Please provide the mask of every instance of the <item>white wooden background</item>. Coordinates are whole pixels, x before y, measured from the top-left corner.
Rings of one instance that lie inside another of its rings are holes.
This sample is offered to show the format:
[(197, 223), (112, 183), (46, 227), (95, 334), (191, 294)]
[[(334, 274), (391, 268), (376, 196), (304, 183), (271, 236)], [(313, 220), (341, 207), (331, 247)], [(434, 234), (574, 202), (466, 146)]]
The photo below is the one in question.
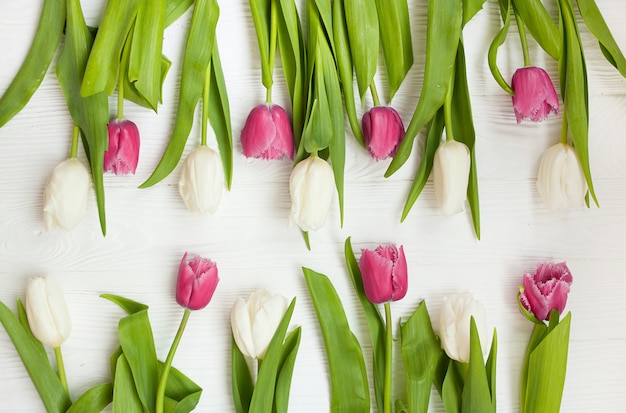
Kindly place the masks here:
[[(74, 399), (90, 386), (109, 380), (108, 358), (117, 345), (116, 325), (123, 312), (98, 296), (103, 293), (118, 294), (149, 304), (158, 355), (164, 359), (182, 314), (173, 297), (178, 263), (185, 251), (209, 257), (218, 262), (221, 280), (210, 306), (192, 316), (173, 363), (205, 389), (197, 410), (203, 412), (233, 412), (230, 387), (230, 308), (237, 296), (246, 296), (260, 287), (298, 300), (291, 326), (302, 325), (303, 335), (293, 380), (290, 405), (293, 412), (319, 412), (328, 410), (329, 382), (321, 335), (301, 271), (303, 265), (330, 276), (343, 299), (353, 329), (362, 341), (369, 365), (371, 351), (366, 325), (346, 273), (342, 252), (344, 239), (351, 235), (355, 251), (389, 242), (404, 244), (409, 265), (410, 281), (408, 296), (392, 305), (395, 317), (408, 317), (421, 299), (426, 299), (435, 324), (443, 295), (471, 290), (485, 305), (489, 323), (498, 329), (497, 392), (499, 412), (516, 412), (519, 406), (518, 385), (523, 354), (532, 326), (519, 314), (515, 298), (521, 275), (542, 260), (566, 260), (575, 278), (567, 308), (573, 315), (567, 376), (562, 412), (621, 412), (626, 404), (626, 325), (623, 321), (626, 265), (626, 82), (603, 58), (589, 31), (580, 26), (588, 64), (590, 95), (590, 154), (592, 171), (601, 208), (554, 213), (544, 209), (534, 186), (541, 153), (559, 139), (561, 121), (556, 116), (541, 124), (516, 124), (509, 98), (492, 79), (485, 60), (488, 45), (500, 25), (496, 1), (489, 1), (465, 30), (475, 126), (483, 240), (475, 240), (468, 212), (452, 217), (440, 216), (430, 183), (404, 223), (398, 221), (419, 158), (417, 152), (400, 172), (389, 179), (382, 178), (389, 161), (375, 162), (348, 136), (345, 194), (345, 225), (340, 229), (336, 202), (325, 228), (311, 235), (312, 251), (307, 251), (297, 228), (288, 226), (290, 161), (269, 163), (244, 158), (237, 138), (250, 109), (264, 100), (256, 40), (247, 1), (222, 1), (218, 35), (230, 101), (235, 145), (233, 185), (215, 216), (194, 216), (186, 210), (177, 190), (179, 168), (155, 188), (137, 189), (157, 164), (172, 128), (181, 68), (181, 49), (190, 18), (189, 12), (165, 31), (164, 52), (174, 62), (164, 86), (164, 101), (158, 115), (128, 103), (125, 114), (139, 125), (142, 137), (140, 163), (135, 177), (105, 176), (108, 236), (101, 236), (94, 196), (90, 200), (87, 216), (72, 232), (45, 231), (42, 219), (42, 190), (53, 168), (70, 154), (71, 120), (52, 68), (26, 108), (0, 130), (0, 299), (15, 310), (15, 298), (23, 295), (28, 277), (53, 274), (63, 287), (73, 320), (73, 331), (63, 348), (71, 395)], [(0, 94), (4, 91), (19, 68), (29, 46), (40, 11), (42, 0), (1, 1), (0, 6)], [(0, 412), (36, 412), (44, 409), (7, 335), (0, 330)], [(407, 125), (418, 98), (423, 74), (426, 0), (411, 0), (410, 5), (416, 62), (394, 103)], [(622, 50), (626, 51), (626, 8), (621, 0), (597, 0)], [(502, 69), (507, 78), (523, 61), (514, 30), (501, 52)], [(88, 24), (97, 25), (104, 8), (105, 0), (82, 0)], [(556, 67), (531, 40), (531, 57), (556, 77)], [(402, 397), (404, 383), (397, 342), (394, 394)], [(279, 70), (274, 94), (278, 103), (288, 104)], [(199, 143), (199, 116), (184, 154)], [(433, 392), (431, 411), (443, 412), (439, 396)]]

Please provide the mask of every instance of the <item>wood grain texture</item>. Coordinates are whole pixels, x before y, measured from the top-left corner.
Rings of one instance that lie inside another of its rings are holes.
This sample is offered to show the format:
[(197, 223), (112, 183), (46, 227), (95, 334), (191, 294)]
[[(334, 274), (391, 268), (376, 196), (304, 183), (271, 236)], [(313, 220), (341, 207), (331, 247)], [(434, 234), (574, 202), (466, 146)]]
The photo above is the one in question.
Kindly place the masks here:
[[(404, 200), (420, 160), (417, 147), (406, 166), (389, 179), (382, 178), (389, 161), (374, 162), (353, 140), (347, 128), (345, 225), (340, 229), (336, 201), (325, 228), (311, 235), (312, 251), (307, 251), (297, 228), (288, 226), (289, 201), (288, 180), (292, 165), (287, 161), (271, 163), (243, 158), (238, 136), (250, 109), (264, 100), (256, 40), (247, 1), (222, 1), (218, 35), (230, 101), (235, 144), (233, 185), (214, 216), (194, 216), (185, 209), (178, 193), (179, 168), (154, 188), (137, 189), (158, 163), (172, 127), (177, 101), (183, 42), (190, 18), (189, 12), (165, 31), (164, 52), (174, 62), (164, 85), (164, 103), (157, 114), (127, 103), (126, 116), (136, 122), (142, 133), (141, 160), (135, 177), (105, 176), (108, 236), (101, 237), (93, 194), (85, 219), (72, 232), (45, 231), (42, 220), (43, 188), (52, 169), (69, 154), (71, 122), (52, 68), (27, 107), (0, 130), (0, 300), (15, 310), (15, 298), (23, 295), (28, 277), (52, 273), (62, 285), (72, 315), (73, 333), (63, 347), (72, 398), (108, 378), (108, 358), (117, 345), (116, 328), (122, 313), (115, 305), (98, 297), (103, 293), (119, 294), (149, 304), (158, 356), (164, 359), (182, 314), (174, 299), (174, 284), (179, 261), (185, 251), (210, 257), (218, 263), (221, 280), (213, 300), (205, 310), (193, 314), (173, 363), (205, 389), (197, 412), (233, 412), (230, 387), (230, 309), (235, 299), (262, 288), (298, 299), (291, 325), (303, 325), (302, 340), (294, 374), (290, 404), (292, 412), (328, 411), (329, 383), (322, 339), (301, 270), (304, 266), (329, 275), (342, 298), (352, 327), (363, 345), (369, 365), (371, 353), (366, 324), (352, 290), (343, 259), (343, 241), (351, 235), (355, 252), (387, 242), (403, 243), (409, 263), (410, 285), (406, 299), (393, 304), (394, 317), (407, 318), (422, 298), (426, 300), (436, 325), (443, 295), (471, 290), (485, 305), (490, 325), (498, 329), (499, 343), (497, 399), (499, 412), (516, 412), (519, 408), (519, 376), (524, 351), (532, 326), (519, 315), (515, 298), (521, 275), (543, 260), (566, 260), (575, 277), (567, 309), (573, 312), (569, 360), (562, 412), (621, 412), (626, 404), (626, 327), (624, 323), (626, 283), (626, 82), (603, 58), (593, 37), (580, 25), (588, 66), (590, 93), (590, 149), (591, 167), (601, 207), (558, 213), (548, 212), (542, 205), (534, 185), (541, 153), (559, 139), (561, 120), (555, 116), (540, 124), (516, 124), (509, 97), (500, 90), (488, 70), (485, 51), (499, 27), (497, 3), (490, 0), (465, 30), (470, 87), (474, 115), (483, 240), (474, 239), (469, 212), (445, 218), (437, 210), (432, 186), (429, 182), (404, 223), (399, 222)], [(42, 0), (0, 1), (0, 94), (5, 90), (19, 68), (34, 32)], [(0, 412), (40, 412), (44, 409), (7, 335), (0, 330)], [(392, 102), (407, 124), (414, 110), (423, 79), (426, 0), (409, 0), (416, 63)], [(626, 11), (621, 0), (603, 0), (598, 3), (619, 45), (626, 51)], [(498, 59), (506, 78), (522, 63), (516, 34), (512, 32)], [(96, 25), (104, 9), (105, 0), (82, 0), (87, 23)], [(531, 41), (531, 56), (556, 78), (557, 67)], [(288, 97), (279, 67), (273, 95), (276, 102), (287, 106)], [(402, 397), (404, 380), (400, 357), (395, 357), (395, 397)], [(184, 153), (199, 143), (199, 115)], [(439, 396), (433, 392), (431, 412), (444, 412)], [(384, 92), (387, 86), (383, 75), (375, 77)], [(368, 96), (359, 114), (372, 105)]]

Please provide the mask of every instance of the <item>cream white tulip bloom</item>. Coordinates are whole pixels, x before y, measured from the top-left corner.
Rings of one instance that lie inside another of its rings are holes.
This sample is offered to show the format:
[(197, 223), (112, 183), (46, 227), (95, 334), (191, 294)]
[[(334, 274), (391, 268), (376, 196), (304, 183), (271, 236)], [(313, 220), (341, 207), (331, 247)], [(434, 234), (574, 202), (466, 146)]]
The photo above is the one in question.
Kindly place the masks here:
[(310, 157), (298, 163), (292, 171), (289, 184), (292, 206), (291, 204), (290, 223), (298, 225), (303, 231), (318, 230), (323, 227), (327, 219), (330, 208), (334, 190), (334, 175), (331, 166), (324, 160), (316, 156), (310, 156)]
[(570, 208), (582, 208), (584, 204), (584, 199), (587, 192), (587, 185), (580, 161), (574, 148), (568, 144), (559, 143), (547, 149), (541, 160), (538, 173), (537, 184), (538, 191), (542, 200), (546, 207), (553, 211), (564, 210)]
[(191, 212), (200, 214), (215, 213), (220, 203), (225, 183), (225, 179), (220, 157), (217, 152), (206, 146), (199, 146), (192, 151), (188, 156), (183, 166), (182, 173), (179, 182), (179, 192), (186, 206)]
[(482, 349), (484, 354), (488, 353), (488, 339), (484, 306), (481, 303), (473, 298), (472, 294), (467, 293), (465, 294), (455, 294), (444, 298), (440, 314), (439, 331), (439, 335), (442, 347), (450, 358), (465, 363), (469, 361), (470, 353), (470, 322), (472, 315), (475, 321)]
[(71, 332), (71, 321), (62, 290), (54, 279), (49, 277), (38, 277), (30, 279), (27, 287), (25, 301), (25, 307), (30, 327), (35, 337), (44, 344), (53, 347), (59, 347), (69, 336)]
[(469, 148), (463, 143), (452, 140), (442, 143), (435, 152), (433, 167), (433, 179), (436, 199), (441, 210), (444, 215), (453, 215), (463, 211), (467, 196), (467, 192), (471, 160)]
[(86, 167), (77, 158), (69, 158), (57, 165), (53, 171), (44, 191), (44, 222), (46, 229), (59, 228), (70, 230), (78, 224), (85, 215), (89, 193), (90, 181), (90, 175)]
[(259, 360), (264, 358), (269, 344), (289, 305), (288, 299), (280, 295), (271, 295), (265, 290), (260, 290), (250, 295), (247, 301), (239, 297), (235, 302), (231, 312), (231, 326), (235, 342), (240, 350), (245, 356)]

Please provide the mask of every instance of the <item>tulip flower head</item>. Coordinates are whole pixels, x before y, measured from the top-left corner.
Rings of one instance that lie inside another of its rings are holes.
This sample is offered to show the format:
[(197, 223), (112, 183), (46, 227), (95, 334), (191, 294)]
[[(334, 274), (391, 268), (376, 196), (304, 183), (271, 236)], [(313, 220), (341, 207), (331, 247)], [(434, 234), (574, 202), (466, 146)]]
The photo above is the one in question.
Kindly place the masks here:
[(473, 315), (475, 321), (482, 349), (484, 351), (488, 348), (486, 345), (488, 339), (487, 332), (485, 312), (483, 305), (478, 301), (473, 298), (472, 294), (467, 293), (465, 294), (455, 294), (444, 298), (441, 310), (439, 328), (439, 334), (442, 347), (448, 356), (452, 359), (465, 363), (469, 362), (470, 350), (470, 326), (471, 318)]
[(559, 143), (547, 149), (542, 158), (540, 164), (537, 181), (537, 188), (541, 198), (545, 205), (551, 210), (555, 211), (564, 210), (570, 208), (582, 208), (587, 190), (587, 185), (580, 161), (574, 148), (568, 144)]
[(293, 160), (294, 148), (293, 134), (288, 114), (281, 106), (274, 104), (261, 104), (252, 109), (241, 132), (240, 138), (244, 156), (248, 157), (268, 159), (281, 159), (285, 156)]
[(263, 359), (276, 330), (282, 319), (289, 305), (288, 299), (280, 295), (271, 295), (265, 290), (260, 290), (252, 294), (246, 302), (240, 297), (237, 298), (231, 312), (231, 326), (235, 342), (242, 353), (246, 356), (255, 359)]
[(394, 245), (382, 245), (373, 250), (363, 249), (361, 257), (359, 261), (359, 268), (361, 272), (365, 293), (370, 302), (378, 304), (391, 301), (396, 301), (403, 298), (406, 294), (408, 285), (408, 273), (406, 260), (402, 245), (399, 248)]
[(139, 158), (140, 138), (139, 131), (136, 125), (132, 122), (128, 120), (119, 121), (114, 119), (108, 123), (108, 148), (104, 155), (104, 172), (112, 172), (116, 175), (122, 175), (135, 174)]
[(403, 123), (397, 111), (393, 107), (376, 106), (365, 113), (362, 119), (362, 126), (366, 148), (374, 159), (378, 161), (395, 155), (398, 146), (405, 135), (405, 131)]
[(179, 268), (176, 289), (176, 300), (179, 305), (190, 310), (199, 310), (207, 306), (210, 301), (219, 281), (217, 264), (211, 260), (196, 256), (188, 260), (186, 252), (181, 261)]
[(290, 215), (290, 223), (294, 223), (300, 227), (303, 231), (317, 230), (324, 226), (329, 212), (334, 190), (334, 175), (331, 166), (324, 160), (316, 156), (310, 156), (310, 157), (298, 163), (292, 171), (290, 178), (289, 186), (292, 204)]
[(535, 122), (545, 120), (551, 112), (559, 114), (559, 102), (558, 97), (552, 82), (545, 70), (537, 67), (524, 67), (519, 69), (514, 73), (511, 84), (514, 93), (512, 100), (517, 122), (518, 124), (524, 119), (529, 119)]
[(187, 208), (193, 213), (204, 214), (209, 213), (214, 215), (220, 203), (225, 183), (224, 174), (219, 154), (207, 146), (199, 146), (192, 151), (188, 156), (183, 166), (182, 172), (179, 183), (179, 191)]
[(30, 279), (27, 286), (25, 300), (25, 304), (29, 325), (36, 338), (44, 344), (51, 347), (59, 347), (69, 336), (71, 332), (71, 321), (62, 290), (58, 284), (53, 278), (49, 277), (38, 277)]
[(553, 264), (544, 262), (539, 264), (534, 273), (525, 273), (523, 277), (523, 285), (520, 289), (519, 298), (519, 302), (521, 306), (539, 320), (549, 320), (551, 311), (555, 310), (560, 314), (563, 312), (573, 279), (572, 275), (565, 262)]
[(435, 153), (433, 167), (433, 180), (436, 198), (443, 215), (453, 215), (463, 211), (465, 202), (467, 197), (467, 192), (471, 162), (470, 152), (468, 147), (464, 144), (457, 141), (452, 140), (441, 143)]
[(56, 228), (61, 228), (66, 230), (70, 230), (78, 224), (84, 216), (86, 211), (89, 192), (90, 180), (90, 176), (86, 167), (77, 158), (69, 158), (57, 165), (54, 170), (44, 190), (44, 222), (47, 229)]

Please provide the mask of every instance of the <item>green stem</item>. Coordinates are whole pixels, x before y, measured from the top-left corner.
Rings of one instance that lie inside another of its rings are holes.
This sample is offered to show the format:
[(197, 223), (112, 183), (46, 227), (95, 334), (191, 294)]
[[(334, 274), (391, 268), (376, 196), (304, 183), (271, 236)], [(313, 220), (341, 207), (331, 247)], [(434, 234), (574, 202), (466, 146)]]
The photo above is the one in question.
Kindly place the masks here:
[(205, 74), (204, 88), (203, 91), (202, 111), (203, 110), (202, 116), (201, 139), (201, 146), (207, 146), (207, 129), (208, 123), (209, 101), (210, 86), (211, 74), (211, 63), (210, 61)]
[[(270, 39), (269, 62), (270, 74), (273, 79), (273, 73), (275, 58), (275, 54), (277, 46), (277, 36), (278, 14), (277, 10), (278, 6), (276, 0), (272, 0), (270, 3)], [(271, 103), (272, 99), (272, 86), (270, 85), (266, 91), (266, 103)]]
[(189, 317), (191, 313), (190, 309), (185, 309), (184, 313), (177, 332), (169, 351), (165, 362), (163, 368), (157, 391), (156, 402), (156, 413), (163, 413), (164, 405), (165, 387), (166, 389), (167, 380), (173, 359), (178, 346), (187, 323)]
[(379, 97), (375, 84), (374, 80), (372, 80), (372, 81), (370, 84), (370, 90), (372, 97), (374, 105), (375, 106), (380, 106), (380, 102)]
[(68, 387), (65, 369), (62, 355), (60, 346), (56, 346), (58, 347), (54, 347), (54, 351), (55, 355), (59, 378), (63, 387), (67, 393), (68, 391), (69, 393)]
[(567, 113), (564, 107), (563, 109), (563, 113), (562, 128), (561, 132), (560, 143), (567, 144), (568, 142), (568, 128)]
[(120, 73), (118, 83), (117, 109), (117, 120), (119, 121), (123, 120), (124, 116), (124, 84), (123, 80), (125, 71), (124, 69), (120, 68)]
[(454, 70), (451, 75), (449, 86), (446, 95), (444, 105), (444, 121), (446, 133), (446, 141), (450, 141), (454, 140), (453, 130), (452, 125), (452, 116), (451, 112), (452, 108), (452, 99), (454, 87), (455, 77)]
[(78, 145), (80, 129), (77, 125), (73, 125), (72, 132), (72, 138), (71, 147), (70, 158), (77, 158)]
[(386, 324), (385, 355), (385, 364), (384, 399), (384, 413), (392, 413), (392, 405), (391, 401), (392, 395), (392, 345), (393, 341), (392, 332), (392, 322), (390, 304), (391, 303), (388, 302), (384, 303)]
[(529, 51), (526, 33), (523, 20), (517, 11), (515, 7), (514, 3), (512, 3), (513, 12), (515, 17), (523, 53), (524, 61), (524, 66), (526, 67), (531, 66)]

